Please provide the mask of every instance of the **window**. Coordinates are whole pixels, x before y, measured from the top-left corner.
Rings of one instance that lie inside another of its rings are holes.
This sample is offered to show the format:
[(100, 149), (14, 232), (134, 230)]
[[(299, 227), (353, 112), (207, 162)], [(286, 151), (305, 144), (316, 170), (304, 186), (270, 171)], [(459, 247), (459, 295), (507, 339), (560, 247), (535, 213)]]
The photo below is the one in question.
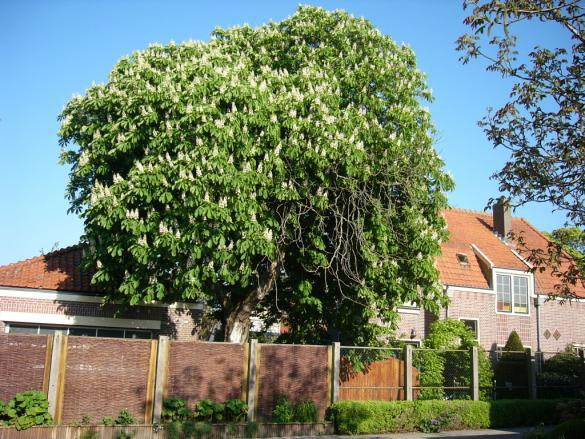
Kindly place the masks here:
[(107, 328), (103, 328), (76, 326), (72, 327), (62, 326), (34, 325), (21, 325), (17, 323), (8, 323), (8, 333), (52, 335), (57, 331), (62, 331), (64, 335), (78, 336), (99, 337), (121, 338), (148, 339), (152, 339), (152, 331), (131, 329)]
[(460, 320), (474, 333), (475, 337), (475, 339), (479, 341), (479, 323), (478, 319), (469, 319), (461, 318)]
[(496, 283), (497, 293), (497, 312), (504, 312), (522, 314), (528, 314), (528, 278), (523, 276), (517, 276), (498, 274)]

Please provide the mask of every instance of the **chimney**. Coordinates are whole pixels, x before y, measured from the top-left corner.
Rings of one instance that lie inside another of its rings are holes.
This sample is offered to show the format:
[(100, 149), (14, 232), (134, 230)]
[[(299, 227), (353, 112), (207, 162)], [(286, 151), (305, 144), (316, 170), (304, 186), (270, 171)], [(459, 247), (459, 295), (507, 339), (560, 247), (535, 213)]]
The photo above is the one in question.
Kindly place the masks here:
[(493, 230), (502, 238), (506, 239), (512, 228), (512, 220), (511, 209), (509, 206), (505, 197), (500, 197), (497, 201), (493, 206)]

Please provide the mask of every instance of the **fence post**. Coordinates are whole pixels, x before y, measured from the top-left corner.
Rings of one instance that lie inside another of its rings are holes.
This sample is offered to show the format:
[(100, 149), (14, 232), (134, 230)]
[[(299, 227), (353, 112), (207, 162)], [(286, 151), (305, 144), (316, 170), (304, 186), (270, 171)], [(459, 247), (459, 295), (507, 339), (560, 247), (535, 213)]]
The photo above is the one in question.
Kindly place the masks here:
[(404, 348), (403, 354), (404, 358), (404, 386), (405, 400), (409, 401), (413, 401), (412, 376), (412, 345), (408, 344)]
[(168, 336), (159, 336), (156, 372), (154, 399), (154, 406), (153, 423), (160, 423), (163, 405), (163, 400), (168, 380), (168, 365), (170, 349), (170, 342)]
[(527, 366), (528, 378), (528, 391), (530, 399), (537, 399), (536, 379), (536, 375), (535, 358), (532, 352), (532, 348), (527, 348), (526, 351)]
[(256, 394), (257, 372), (257, 349), (258, 345), (256, 339), (251, 339), (249, 349), (249, 356), (248, 379), (248, 392), (247, 396), (248, 412), (248, 421), (251, 422), (255, 420), (256, 404)]
[(479, 400), (479, 354), (478, 347), (474, 346), (472, 349), (472, 398), (475, 402)]
[(50, 370), (48, 381), (48, 391), (47, 395), (49, 404), (49, 413), (56, 424), (60, 424), (61, 412), (61, 405), (63, 400), (64, 380), (66, 355), (65, 348), (66, 350), (65, 337), (62, 331), (56, 331), (53, 337), (53, 342), (51, 355)]
[(338, 402), (339, 396), (339, 390), (340, 368), (340, 342), (333, 342), (333, 355), (332, 362), (333, 360), (332, 389), (332, 403)]

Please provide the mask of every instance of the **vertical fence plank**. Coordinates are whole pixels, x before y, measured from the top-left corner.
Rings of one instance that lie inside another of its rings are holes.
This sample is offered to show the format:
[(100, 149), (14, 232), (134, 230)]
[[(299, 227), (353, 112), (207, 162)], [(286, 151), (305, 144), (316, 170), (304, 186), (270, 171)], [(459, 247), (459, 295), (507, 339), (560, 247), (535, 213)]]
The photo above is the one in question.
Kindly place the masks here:
[(478, 349), (475, 345), (472, 349), (471, 362), (472, 360), (472, 398), (475, 402), (479, 400), (479, 353)]
[(151, 340), (151, 346), (149, 362), (149, 368), (147, 380), (146, 395), (145, 416), (144, 420), (146, 424), (151, 424), (153, 419), (154, 399), (155, 385), (157, 365), (158, 345), (158, 340)]
[(47, 395), (49, 391), (49, 386), (51, 366), (52, 361), (53, 339), (53, 335), (47, 335), (46, 350), (45, 362), (44, 366), (43, 377), (42, 391)]
[(413, 380), (412, 367), (412, 345), (408, 344), (404, 347), (404, 386), (405, 400), (412, 401), (413, 399), (413, 391), (412, 384)]
[(64, 394), (67, 362), (68, 336), (62, 336), (60, 356), (58, 366), (58, 386), (56, 402), (55, 416), (54, 420), (57, 425), (61, 424), (63, 411)]
[(248, 381), (249, 367), (250, 347), (250, 343), (243, 344), (243, 361), (242, 384), (242, 389), (241, 400), (248, 402), (249, 392)]
[(168, 375), (168, 363), (170, 346), (169, 337), (167, 336), (159, 336), (157, 360), (156, 373), (154, 400), (154, 410), (153, 419), (155, 423), (160, 423), (162, 411), (163, 401), (165, 395), (165, 391), (167, 387)]
[(60, 331), (56, 331), (52, 339), (52, 345), (49, 370), (48, 374), (47, 393), (49, 405), (49, 412), (56, 425), (60, 423), (62, 408), (65, 376), (67, 347), (67, 337)]
[(333, 345), (333, 360), (332, 358), (333, 363), (332, 386), (332, 403), (335, 403), (339, 398), (340, 374), (340, 342), (334, 342)]
[(249, 345), (249, 355), (248, 378), (248, 397), (247, 401), (248, 407), (248, 421), (254, 421), (256, 418), (256, 402), (258, 386), (257, 383), (258, 363), (257, 365), (258, 348), (257, 339), (251, 339)]

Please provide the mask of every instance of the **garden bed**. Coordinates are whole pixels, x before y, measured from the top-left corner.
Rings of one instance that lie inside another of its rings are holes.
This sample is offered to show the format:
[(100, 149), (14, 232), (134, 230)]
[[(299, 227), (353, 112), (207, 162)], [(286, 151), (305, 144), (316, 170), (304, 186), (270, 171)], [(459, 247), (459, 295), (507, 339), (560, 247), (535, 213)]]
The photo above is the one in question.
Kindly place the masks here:
[[(170, 436), (163, 426), (158, 429), (151, 425), (107, 426), (101, 425), (97, 426), (54, 426), (32, 427), (28, 429), (19, 431), (10, 427), (0, 427), (0, 439), (83, 439), (85, 434), (88, 439), (92, 431), (96, 433), (91, 439), (115, 439), (124, 432), (130, 433), (133, 439), (165, 439)], [(273, 437), (314, 436), (330, 434), (334, 433), (333, 424), (328, 422), (319, 422), (317, 423), (290, 423), (286, 424), (264, 423), (257, 423), (256, 437), (260, 438)], [(212, 424), (210, 432), (201, 436), (208, 439), (218, 439), (227, 437), (240, 438), (248, 437), (246, 428), (247, 424)]]

